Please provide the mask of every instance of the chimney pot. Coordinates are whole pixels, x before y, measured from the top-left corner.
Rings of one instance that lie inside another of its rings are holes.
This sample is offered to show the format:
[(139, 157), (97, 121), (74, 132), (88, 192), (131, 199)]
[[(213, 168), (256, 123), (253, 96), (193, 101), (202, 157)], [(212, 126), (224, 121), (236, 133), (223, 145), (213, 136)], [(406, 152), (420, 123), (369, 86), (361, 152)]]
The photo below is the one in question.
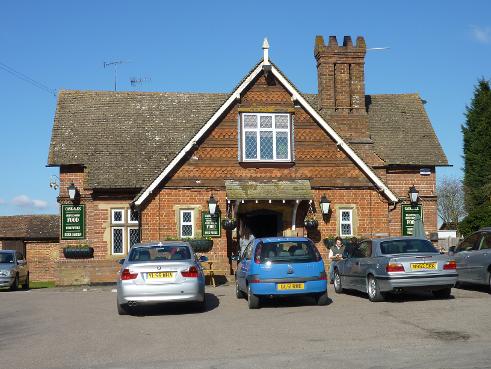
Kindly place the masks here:
[(328, 46), (337, 47), (338, 45), (336, 36), (331, 35), (330, 37), (329, 35), (329, 41)]
[(343, 46), (346, 47), (351, 47), (353, 46), (351, 37), (349, 36), (344, 36), (343, 42)]

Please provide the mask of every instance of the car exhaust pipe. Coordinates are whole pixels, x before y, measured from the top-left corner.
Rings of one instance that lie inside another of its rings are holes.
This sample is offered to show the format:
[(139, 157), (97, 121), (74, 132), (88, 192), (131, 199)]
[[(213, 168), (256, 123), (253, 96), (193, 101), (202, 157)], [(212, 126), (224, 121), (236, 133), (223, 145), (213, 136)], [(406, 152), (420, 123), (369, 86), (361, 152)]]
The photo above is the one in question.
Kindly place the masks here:
[(135, 301), (129, 301), (128, 304), (129, 307), (135, 307), (137, 306), (137, 302)]

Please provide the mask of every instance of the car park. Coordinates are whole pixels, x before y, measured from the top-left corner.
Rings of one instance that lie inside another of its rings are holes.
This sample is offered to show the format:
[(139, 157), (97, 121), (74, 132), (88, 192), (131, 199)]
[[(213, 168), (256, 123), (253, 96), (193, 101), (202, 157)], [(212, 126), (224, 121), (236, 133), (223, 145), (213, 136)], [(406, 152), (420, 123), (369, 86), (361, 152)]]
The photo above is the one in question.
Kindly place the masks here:
[(431, 290), (436, 298), (448, 298), (457, 279), (456, 262), (448, 256), (440, 254), (428, 240), (410, 237), (393, 237), (361, 241), (356, 247), (346, 250), (342, 260), (338, 261), (334, 271), (334, 287), (336, 292), (340, 293), (345, 289), (352, 289), (367, 293), (370, 301), (375, 302), (384, 300), (386, 294), (390, 292), (401, 292), (411, 290)]
[(251, 241), (240, 256), (236, 273), (236, 294), (237, 298), (247, 297), (249, 309), (260, 308), (261, 299), (269, 297), (300, 295), (311, 295), (320, 306), (328, 304), (327, 279), (324, 263), (320, 254), (313, 242), (309, 238), (297, 237), (272, 237), (270, 238), (259, 238)]
[(13, 290), (17, 290), (20, 283), (23, 289), (29, 289), (29, 269), (28, 264), (22, 253), (12, 250), (0, 250), (0, 287), (7, 287)]
[[(120, 315), (125, 315), (132, 312), (132, 309), (139, 305), (173, 302), (185, 302), (194, 303), (200, 309), (205, 309), (205, 278), (199, 261), (196, 257), (189, 243), (177, 241), (164, 241), (166, 242), (139, 244), (133, 245), (127, 257), (119, 262), (122, 264), (117, 282), (117, 310)], [(206, 257), (202, 256), (200, 261), (204, 261)]]
[(491, 291), (491, 228), (484, 228), (466, 237), (457, 247), (449, 249), (449, 252), (456, 261), (457, 265), (458, 279), (456, 280), (460, 283), (467, 283), (483, 285), (487, 285)]

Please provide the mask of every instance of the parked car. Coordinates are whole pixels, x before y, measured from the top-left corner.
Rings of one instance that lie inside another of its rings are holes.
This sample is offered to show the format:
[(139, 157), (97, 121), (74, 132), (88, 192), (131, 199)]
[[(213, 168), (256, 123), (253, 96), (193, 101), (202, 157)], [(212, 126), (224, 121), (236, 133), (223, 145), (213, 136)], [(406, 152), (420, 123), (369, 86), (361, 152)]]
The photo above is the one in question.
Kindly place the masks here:
[[(205, 309), (205, 279), (202, 268), (189, 243), (178, 241), (166, 241), (158, 243), (136, 244), (131, 248), (128, 256), (124, 259), (120, 260), (121, 266), (117, 283), (117, 310), (120, 315), (125, 315), (131, 312), (134, 307), (138, 305), (168, 302), (189, 302), (194, 303), (201, 309)], [(203, 255), (201, 261), (208, 260)]]
[(491, 291), (491, 228), (484, 228), (470, 235), (466, 238), (455, 248), (450, 248), (449, 252), (456, 261), (457, 265), (458, 278), (458, 282), (470, 283), (483, 285), (487, 285)]
[(22, 253), (12, 250), (0, 250), (0, 287), (7, 287), (13, 290), (17, 290), (20, 283), (23, 289), (29, 289), (29, 269), (28, 264)]
[(313, 242), (309, 238), (285, 237), (276, 237), (272, 238), (259, 238), (251, 241), (240, 257), (236, 274), (236, 297), (241, 298), (247, 296), (249, 309), (259, 308), (261, 298), (278, 296), (307, 295), (313, 296), (319, 305), (324, 305), (328, 304), (327, 279), (324, 263), (319, 252)]
[(340, 293), (345, 289), (352, 289), (368, 293), (369, 300), (373, 302), (383, 301), (387, 292), (402, 292), (406, 290), (431, 290), (436, 298), (448, 298), (457, 279), (456, 262), (445, 255), (440, 254), (428, 240), (410, 237), (393, 237), (361, 241), (358, 246), (346, 251), (343, 260), (337, 262), (334, 271), (334, 287), (336, 292)]

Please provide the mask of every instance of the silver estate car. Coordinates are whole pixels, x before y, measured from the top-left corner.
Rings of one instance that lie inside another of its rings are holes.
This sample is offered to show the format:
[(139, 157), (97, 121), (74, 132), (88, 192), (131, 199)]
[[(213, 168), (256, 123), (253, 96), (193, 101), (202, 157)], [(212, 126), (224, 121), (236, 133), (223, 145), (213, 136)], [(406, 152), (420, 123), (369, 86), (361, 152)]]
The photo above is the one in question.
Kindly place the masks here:
[(458, 282), (470, 283), (483, 285), (487, 285), (491, 291), (491, 228), (484, 228), (470, 235), (466, 238), (455, 248), (449, 250), (457, 264)]
[(334, 271), (334, 287), (336, 292), (340, 293), (345, 289), (353, 289), (368, 293), (369, 300), (373, 302), (383, 301), (386, 293), (391, 292), (400, 292), (417, 289), (424, 290), (431, 290), (436, 298), (448, 298), (457, 279), (456, 262), (445, 255), (440, 254), (428, 240), (410, 237), (394, 237), (361, 241), (356, 247), (346, 251), (343, 259), (337, 262)]
[[(131, 308), (141, 304), (146, 304), (166, 302), (194, 302), (200, 309), (205, 309), (205, 280), (202, 268), (188, 242), (165, 241), (158, 243), (136, 244), (132, 247), (128, 256), (120, 261), (121, 267), (117, 284), (117, 310), (120, 315), (125, 315), (131, 312)], [(205, 261), (206, 257), (202, 257), (201, 261)]]
[(27, 262), (21, 252), (10, 250), (0, 250), (0, 287), (7, 287), (13, 290), (17, 290), (20, 282), (23, 289), (29, 289), (29, 270)]

